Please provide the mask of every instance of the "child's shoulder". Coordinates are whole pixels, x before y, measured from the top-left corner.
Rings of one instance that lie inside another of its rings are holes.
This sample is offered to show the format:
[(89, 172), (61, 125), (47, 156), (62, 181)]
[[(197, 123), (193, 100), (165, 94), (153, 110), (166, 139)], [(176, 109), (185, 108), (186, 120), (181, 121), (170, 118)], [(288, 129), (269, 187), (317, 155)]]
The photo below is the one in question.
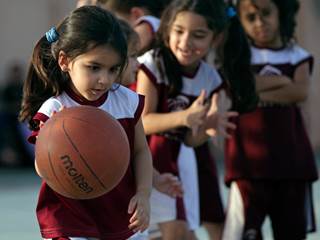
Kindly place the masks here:
[(265, 63), (274, 64), (286, 64), (288, 63), (294, 65), (298, 64), (300, 62), (312, 57), (312, 55), (306, 50), (297, 44), (294, 43), (282, 48), (278, 49), (259, 48), (254, 46), (251, 46), (252, 58), (252, 63), (255, 64), (267, 64)]
[(143, 54), (137, 58), (139, 62), (139, 63), (143, 64), (147, 64), (150, 63), (150, 64), (154, 62), (154, 57), (155, 51), (156, 50), (152, 49), (148, 51)]
[(136, 92), (124, 86), (120, 85), (114, 85), (116, 90), (112, 91), (109, 92), (111, 97), (118, 98), (122, 98), (126, 101), (131, 101), (135, 99), (138, 100), (139, 96)]
[(148, 51), (139, 57), (138, 56), (138, 60), (140, 64), (140, 69), (144, 71), (151, 79), (155, 84), (168, 84), (168, 81), (166, 76), (162, 74), (161, 75), (162, 71), (161, 72), (160, 68), (165, 69), (163, 61), (161, 56), (158, 50), (157, 49), (153, 49)]
[(142, 96), (138, 94), (130, 89), (121, 85), (120, 85), (115, 86), (114, 84), (115, 88), (116, 89), (109, 91), (109, 92), (107, 100), (101, 107), (105, 110), (110, 113), (113, 113), (119, 117), (117, 118), (123, 118), (132, 117), (135, 113), (143, 101)]
[(61, 100), (57, 97), (51, 97), (48, 99), (43, 103), (38, 111), (38, 112), (43, 114), (49, 117), (54, 113), (52, 112), (57, 112), (61, 110), (61, 109), (64, 105)]

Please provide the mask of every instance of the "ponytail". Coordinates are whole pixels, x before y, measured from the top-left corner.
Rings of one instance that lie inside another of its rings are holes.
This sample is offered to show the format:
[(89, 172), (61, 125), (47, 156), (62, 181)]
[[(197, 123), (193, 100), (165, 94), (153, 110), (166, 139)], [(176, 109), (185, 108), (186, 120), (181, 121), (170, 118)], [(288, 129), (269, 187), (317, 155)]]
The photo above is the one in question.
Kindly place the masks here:
[(229, 23), (226, 31), (223, 45), (217, 51), (219, 60), (221, 64), (221, 72), (227, 84), (232, 101), (232, 109), (241, 113), (254, 110), (258, 102), (258, 97), (255, 90), (255, 81), (254, 76), (251, 70), (251, 53), (248, 41), (245, 33), (238, 18), (235, 14), (234, 16), (230, 16)]
[(24, 94), (23, 96), (21, 110), (19, 116), (19, 121), (27, 121), (32, 127), (32, 118), (40, 107), (43, 102), (52, 96), (56, 96), (60, 94), (62, 90), (65, 85), (67, 75), (62, 72), (58, 66), (57, 57), (52, 55), (51, 47), (51, 43), (44, 37), (39, 40), (34, 49), (26, 80), (24, 84), (23, 90)]

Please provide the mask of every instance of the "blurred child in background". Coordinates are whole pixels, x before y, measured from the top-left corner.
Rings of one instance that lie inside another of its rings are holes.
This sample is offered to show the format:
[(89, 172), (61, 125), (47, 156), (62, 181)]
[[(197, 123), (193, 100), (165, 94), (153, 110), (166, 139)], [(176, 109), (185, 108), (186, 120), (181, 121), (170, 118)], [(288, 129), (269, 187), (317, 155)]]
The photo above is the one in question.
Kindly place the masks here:
[(139, 55), (152, 48), (154, 42), (155, 36), (160, 24), (160, 20), (161, 14), (164, 8), (169, 1), (169, 0), (112, 0), (108, 0), (104, 6), (111, 11), (118, 17), (128, 22), (134, 29), (138, 33), (140, 40)]
[(312, 195), (311, 183), (317, 179), (317, 174), (313, 152), (304, 125), (298, 104), (307, 99), (308, 89), (313, 62), (313, 58), (307, 51), (300, 47), (294, 39), (295, 18), (300, 3), (296, 0), (238, 0), (236, 7), (242, 24), (252, 45), (251, 49), (252, 55), (251, 64), (255, 74), (256, 91), (260, 99), (258, 107), (255, 111), (241, 115), (236, 119), (237, 129), (226, 143), (226, 181), (231, 187), (225, 229), (223, 239), (227, 240), (240, 239), (262, 239), (261, 228), (266, 216), (270, 217), (272, 225), (274, 239), (286, 239), (299, 240), (306, 239), (306, 230), (314, 230)]
[[(220, 197), (214, 161), (208, 147), (209, 136), (214, 136), (218, 133), (228, 137), (227, 129), (235, 127), (227, 121), (230, 116), (237, 116), (234, 112), (218, 117), (214, 94), (222, 87), (222, 80), (216, 70), (202, 60), (207, 54), (215, 40), (219, 40), (219, 35), (225, 31), (231, 34), (226, 38), (223, 50), (224, 56), (223, 71), (227, 78), (234, 101), (233, 109), (244, 111), (250, 106), (254, 106), (256, 100), (254, 92), (253, 77), (250, 70), (250, 53), (244, 32), (237, 29), (242, 27), (239, 22), (229, 21), (226, 12), (226, 7), (223, 1), (204, 1), (178, 0), (172, 2), (163, 13), (159, 30), (159, 41), (156, 47), (139, 58), (141, 64), (137, 80), (137, 92), (146, 96), (146, 103), (143, 115), (143, 121), (146, 133), (150, 137), (149, 142), (152, 153), (155, 168), (160, 172), (169, 171), (181, 177), (184, 188), (184, 200), (181, 205), (180, 199), (169, 199), (154, 191), (151, 197), (151, 221), (156, 215), (164, 239), (192, 239), (196, 237), (191, 232), (199, 227), (200, 222), (210, 229), (209, 232), (219, 238), (222, 229), (224, 218), (224, 212)], [(238, 47), (243, 50), (239, 55), (246, 54), (246, 60), (232, 55), (239, 53)], [(239, 81), (247, 87), (244, 89)]]

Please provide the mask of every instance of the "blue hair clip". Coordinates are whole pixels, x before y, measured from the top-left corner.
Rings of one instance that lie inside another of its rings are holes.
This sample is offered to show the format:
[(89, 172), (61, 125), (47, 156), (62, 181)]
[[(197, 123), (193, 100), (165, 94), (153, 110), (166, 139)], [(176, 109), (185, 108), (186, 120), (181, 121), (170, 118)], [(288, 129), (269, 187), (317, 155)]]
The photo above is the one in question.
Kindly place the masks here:
[(235, 7), (228, 7), (226, 11), (226, 13), (229, 19), (230, 18), (231, 18), (237, 15), (237, 13), (235, 9), (233, 8)]
[(53, 27), (48, 31), (47, 31), (45, 35), (48, 42), (52, 43), (58, 40), (59, 36), (59, 35), (55, 27)]

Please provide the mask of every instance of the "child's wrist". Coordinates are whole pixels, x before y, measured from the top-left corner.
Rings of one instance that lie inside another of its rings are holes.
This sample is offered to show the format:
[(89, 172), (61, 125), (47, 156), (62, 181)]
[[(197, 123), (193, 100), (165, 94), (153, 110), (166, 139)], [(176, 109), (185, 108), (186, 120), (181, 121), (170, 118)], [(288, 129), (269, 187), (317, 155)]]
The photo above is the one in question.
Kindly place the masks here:
[(151, 188), (139, 188), (141, 189), (137, 189), (136, 194), (142, 195), (148, 198), (150, 197), (151, 193)]

